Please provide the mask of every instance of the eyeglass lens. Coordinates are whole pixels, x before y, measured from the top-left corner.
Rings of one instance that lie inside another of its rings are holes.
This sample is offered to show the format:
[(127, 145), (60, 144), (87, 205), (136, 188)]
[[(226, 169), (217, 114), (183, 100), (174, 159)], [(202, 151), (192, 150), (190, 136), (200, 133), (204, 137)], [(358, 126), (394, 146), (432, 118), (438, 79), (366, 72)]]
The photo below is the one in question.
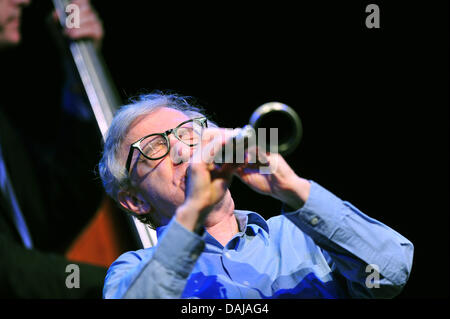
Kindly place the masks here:
[[(200, 121), (192, 120), (176, 128), (172, 131), (175, 135), (178, 140), (189, 146), (193, 146), (197, 144), (200, 140), (203, 127)], [(169, 148), (168, 143), (168, 139), (163, 135), (152, 135), (141, 141), (141, 149), (144, 155), (152, 159), (156, 159), (163, 156), (167, 153)]]

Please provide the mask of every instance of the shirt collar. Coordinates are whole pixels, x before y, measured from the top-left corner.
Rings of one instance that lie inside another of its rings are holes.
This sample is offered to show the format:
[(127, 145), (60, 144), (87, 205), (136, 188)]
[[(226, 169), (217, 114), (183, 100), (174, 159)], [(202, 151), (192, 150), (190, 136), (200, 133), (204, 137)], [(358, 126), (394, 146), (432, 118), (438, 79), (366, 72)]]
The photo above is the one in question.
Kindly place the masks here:
[(170, 223), (169, 224), (157, 227), (156, 230), (157, 239), (159, 239), (163, 234), (169, 225)]
[(262, 216), (257, 213), (250, 211), (239, 210), (235, 210), (234, 213), (238, 223), (240, 232), (246, 233), (250, 227), (256, 234), (260, 228), (265, 231), (268, 236), (269, 232), (269, 228), (266, 221)]
[[(236, 249), (243, 238), (245, 238), (244, 234), (250, 236), (256, 236), (259, 232), (262, 237), (265, 243), (268, 243), (269, 229), (267, 224), (263, 217), (258, 214), (254, 212), (248, 211), (235, 210), (234, 214), (239, 227), (239, 232), (234, 236), (230, 240), (225, 247), (227, 249)], [(207, 232), (204, 232), (203, 238), (206, 244), (205, 251), (221, 253), (223, 248), (221, 244), (213, 237)]]
[[(265, 231), (269, 236), (269, 228), (266, 221), (262, 216), (255, 212), (243, 210), (235, 210), (234, 213), (237, 220), (240, 232), (246, 233), (249, 229), (253, 230), (254, 234), (258, 233), (258, 230), (261, 229)], [(161, 236), (167, 227), (169, 225), (161, 226), (156, 228), (157, 238)]]

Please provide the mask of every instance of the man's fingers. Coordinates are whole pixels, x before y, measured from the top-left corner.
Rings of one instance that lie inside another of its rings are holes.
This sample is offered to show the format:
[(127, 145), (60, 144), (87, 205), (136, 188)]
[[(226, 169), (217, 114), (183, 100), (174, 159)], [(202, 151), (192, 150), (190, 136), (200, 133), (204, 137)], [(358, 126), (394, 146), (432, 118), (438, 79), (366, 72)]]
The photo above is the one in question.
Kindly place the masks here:
[(80, 13), (80, 28), (84, 27), (85, 26), (90, 24), (88, 23), (94, 22), (100, 24), (101, 24), (101, 22), (96, 14), (95, 14), (91, 11), (89, 11), (85, 13), (86, 14)]
[[(89, 38), (97, 42), (101, 41), (104, 35), (103, 25), (101, 20), (96, 12), (88, 0), (75, 0), (70, 3), (78, 6), (79, 12), (79, 27), (75, 27), (65, 28), (64, 32), (70, 39), (76, 40), (85, 38)], [(53, 14), (54, 19), (58, 19), (57, 18), (56, 10)]]
[[(233, 161), (233, 158), (229, 158), (229, 162), (218, 161), (223, 152), (224, 148), (232, 145), (226, 145), (238, 134), (239, 129), (234, 130), (218, 129), (206, 129), (202, 138), (202, 143), (198, 145), (191, 158), (192, 163), (201, 163), (211, 174), (211, 179), (224, 179), (230, 182), (234, 173), (241, 174), (251, 172), (258, 172), (262, 168), (269, 167), (269, 156), (255, 147), (251, 147), (245, 154), (245, 158), (240, 161)], [(232, 149), (233, 154), (236, 150)]]
[(71, 3), (72, 4), (77, 4), (75, 5), (79, 6), (80, 10), (88, 8), (91, 8), (90, 1), (88, 0), (72, 0)]
[(74, 39), (90, 38), (94, 40), (99, 40), (101, 39), (103, 35), (103, 31), (101, 27), (100, 27), (96, 24), (92, 24), (91, 26), (87, 26), (82, 28), (74, 28), (66, 29), (65, 33), (71, 38)]
[(197, 146), (192, 159), (195, 162), (213, 163), (216, 156), (220, 153), (223, 146), (235, 135), (234, 130), (220, 129), (206, 129), (202, 135), (202, 142)]

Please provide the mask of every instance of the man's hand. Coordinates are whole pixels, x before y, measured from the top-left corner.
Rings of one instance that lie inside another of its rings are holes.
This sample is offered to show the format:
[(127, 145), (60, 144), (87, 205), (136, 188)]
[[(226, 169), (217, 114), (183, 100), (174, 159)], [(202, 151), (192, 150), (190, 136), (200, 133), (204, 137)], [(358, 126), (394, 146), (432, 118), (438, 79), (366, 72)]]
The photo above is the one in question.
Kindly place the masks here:
[[(74, 40), (85, 39), (90, 39), (94, 41), (94, 46), (98, 49), (100, 49), (104, 35), (104, 32), (102, 22), (94, 9), (91, 5), (89, 0), (74, 0), (70, 3), (77, 5), (79, 7), (80, 19), (80, 28), (66, 28), (63, 33), (70, 38)], [(56, 19), (56, 12), (55, 17)]]
[[(295, 209), (299, 209), (309, 197), (310, 187), (309, 181), (298, 176), (287, 163), (280, 154), (259, 152), (257, 156), (261, 159), (255, 163), (249, 163), (237, 169), (236, 174), (240, 179), (254, 190), (262, 194), (271, 196), (287, 204)], [(270, 169), (270, 173), (261, 174), (261, 168)], [(257, 150), (253, 148), (253, 152), (247, 153), (250, 157), (255, 155)], [(249, 162), (249, 157), (247, 157), (247, 162)]]
[[(258, 154), (265, 160), (255, 163), (250, 163), (249, 157), (252, 152), (247, 153), (246, 161), (242, 163), (225, 163), (220, 166), (214, 164), (214, 158), (220, 152), (222, 148), (235, 134), (234, 130), (218, 129), (206, 129), (202, 137), (202, 147), (197, 147), (190, 159), (186, 184), (186, 196), (184, 204), (177, 209), (177, 220), (188, 229), (193, 230), (197, 228), (216, 205), (225, 197), (232, 179), (233, 175), (237, 175), (240, 179), (254, 190), (262, 194), (271, 196), (287, 204), (295, 209), (300, 208), (306, 201), (309, 195), (310, 183), (296, 174), (279, 154)], [(262, 174), (259, 169), (268, 165), (271, 170), (270, 174)]]
[(197, 146), (190, 160), (190, 164), (187, 171), (186, 186), (186, 196), (184, 204), (177, 209), (177, 218), (179, 222), (192, 231), (199, 225), (203, 224), (204, 219), (219, 202), (223, 200), (228, 190), (228, 187), (237, 168), (245, 164), (236, 164), (228, 163), (224, 164), (220, 167), (213, 163), (214, 158), (222, 148), (225, 143), (233, 137), (233, 130), (219, 129), (207, 129), (203, 132), (201, 147)]

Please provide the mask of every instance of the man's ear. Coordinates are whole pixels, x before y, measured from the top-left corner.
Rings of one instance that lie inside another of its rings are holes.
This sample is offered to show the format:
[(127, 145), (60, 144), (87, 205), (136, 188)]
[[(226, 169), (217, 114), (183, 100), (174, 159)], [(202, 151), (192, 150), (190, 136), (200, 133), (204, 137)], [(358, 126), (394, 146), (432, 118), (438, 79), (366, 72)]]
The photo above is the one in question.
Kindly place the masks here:
[(149, 202), (140, 195), (135, 193), (131, 191), (124, 190), (120, 190), (118, 194), (118, 201), (121, 205), (125, 209), (139, 215), (149, 214), (152, 208)]

